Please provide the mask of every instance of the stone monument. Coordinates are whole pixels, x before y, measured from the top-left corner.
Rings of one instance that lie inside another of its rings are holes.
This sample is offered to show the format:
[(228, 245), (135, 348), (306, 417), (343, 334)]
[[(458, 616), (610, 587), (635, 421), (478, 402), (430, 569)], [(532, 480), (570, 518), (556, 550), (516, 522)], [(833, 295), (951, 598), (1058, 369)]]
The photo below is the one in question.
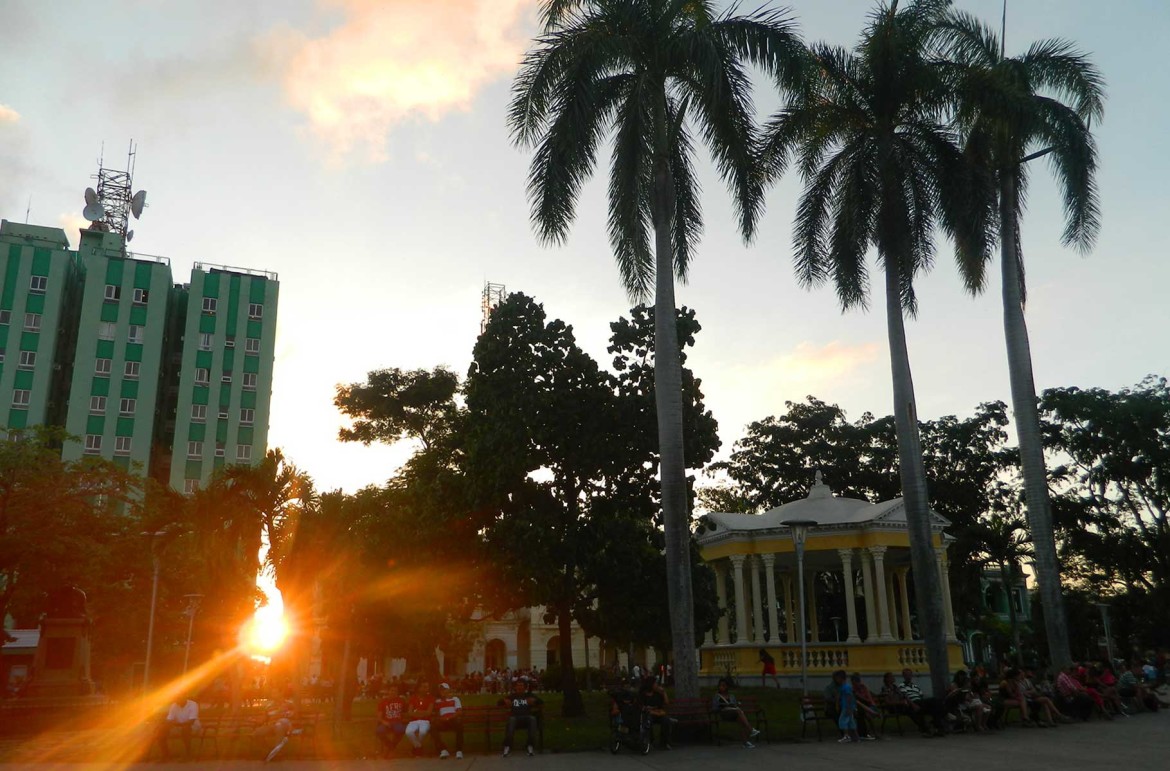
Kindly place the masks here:
[(90, 641), (89, 636), (91, 621), (86, 611), (86, 597), (83, 591), (74, 586), (64, 586), (49, 594), (45, 612), (40, 623), (40, 637), (34, 660), (33, 673), (27, 689), (27, 696), (44, 698), (91, 696), (95, 690), (90, 675)]

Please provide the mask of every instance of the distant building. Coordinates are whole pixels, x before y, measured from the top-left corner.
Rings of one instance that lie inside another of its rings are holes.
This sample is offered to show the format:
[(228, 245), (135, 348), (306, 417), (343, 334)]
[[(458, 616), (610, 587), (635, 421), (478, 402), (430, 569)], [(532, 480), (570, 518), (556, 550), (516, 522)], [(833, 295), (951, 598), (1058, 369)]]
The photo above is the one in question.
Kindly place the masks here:
[(214, 471), (227, 464), (258, 462), (266, 453), (279, 286), (276, 274), (196, 263), (189, 285), (174, 285), (168, 259), (129, 253), (122, 234), (95, 229), (83, 230), (78, 251), (70, 250), (63, 230), (0, 221), (0, 403), (9, 405), (4, 428), (10, 431), (40, 424), (63, 426), (74, 438), (63, 445), (62, 456), (69, 461), (89, 455), (105, 458), (189, 493), (205, 485)]

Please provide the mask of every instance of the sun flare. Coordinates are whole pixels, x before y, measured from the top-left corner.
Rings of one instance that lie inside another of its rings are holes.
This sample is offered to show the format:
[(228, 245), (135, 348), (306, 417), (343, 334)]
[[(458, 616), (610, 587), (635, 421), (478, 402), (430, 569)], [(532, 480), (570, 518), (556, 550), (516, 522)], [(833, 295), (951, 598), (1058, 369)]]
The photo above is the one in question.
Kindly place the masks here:
[(269, 656), (280, 648), (289, 634), (289, 627), (283, 615), (283, 609), (271, 606), (265, 606), (256, 610), (254, 616), (248, 623), (246, 631), (246, 640), (253, 653), (263, 656)]

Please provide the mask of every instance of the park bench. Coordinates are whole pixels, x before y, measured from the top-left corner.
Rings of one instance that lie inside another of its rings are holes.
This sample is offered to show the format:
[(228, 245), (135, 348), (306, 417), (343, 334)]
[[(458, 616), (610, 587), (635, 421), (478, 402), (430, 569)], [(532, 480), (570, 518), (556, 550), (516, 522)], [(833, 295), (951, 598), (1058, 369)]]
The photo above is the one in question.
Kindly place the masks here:
[(198, 755), (202, 757), (204, 748), (207, 743), (211, 744), (216, 757), (223, 757), (226, 753), (226, 748), (235, 746), (241, 737), (250, 737), (255, 729), (263, 724), (263, 716), (254, 714), (232, 715), (228, 714), (215, 717), (202, 718), (202, 731), (199, 736), (199, 744)]
[(716, 717), (710, 710), (710, 701), (705, 699), (689, 698), (673, 699), (668, 705), (667, 710), (669, 716), (676, 721), (676, 726), (694, 730), (707, 736), (712, 742), (716, 741), (717, 732)]
[[(770, 734), (766, 712), (759, 703), (758, 699), (751, 695), (737, 699), (737, 705), (748, 719), (749, 723), (760, 732), (765, 741), (770, 744)], [(717, 712), (711, 712), (711, 721), (713, 737), (716, 744), (720, 745), (722, 741), (720, 733), (720, 726), (724, 724)]]
[(904, 731), (901, 725), (900, 720), (904, 715), (896, 706), (889, 703), (885, 693), (875, 695), (875, 702), (878, 709), (879, 717), (880, 721), (878, 730), (884, 738), (886, 731), (885, 727), (888, 720), (893, 720), (899, 736), (904, 736)]
[(801, 738), (805, 738), (808, 726), (811, 722), (815, 726), (818, 742), (823, 740), (821, 728), (821, 723), (826, 722), (836, 728), (838, 722), (826, 714), (823, 704), (819, 706), (811, 697), (802, 696), (800, 707), (800, 714), (802, 727)]

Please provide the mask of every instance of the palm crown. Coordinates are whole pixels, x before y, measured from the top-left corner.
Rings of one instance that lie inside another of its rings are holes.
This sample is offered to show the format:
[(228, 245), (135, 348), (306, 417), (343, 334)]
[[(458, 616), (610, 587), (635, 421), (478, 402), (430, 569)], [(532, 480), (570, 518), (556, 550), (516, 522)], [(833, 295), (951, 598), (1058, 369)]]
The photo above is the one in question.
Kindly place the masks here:
[[(670, 224), (676, 274), (685, 277), (703, 222), (694, 167), (695, 131), (708, 148), (723, 179), (730, 185), (742, 235), (750, 238), (763, 197), (762, 182), (756, 169), (754, 113), (747, 66), (757, 65), (787, 88), (799, 87), (805, 70), (806, 54), (785, 14), (777, 10), (759, 10), (748, 15), (718, 14), (709, 0), (546, 0), (542, 12), (545, 30), (525, 59), (514, 84), (508, 122), (516, 143), (536, 147), (528, 179), (533, 221), (542, 240), (560, 242), (567, 237), (582, 184), (592, 175), (601, 142), (612, 133), (608, 210), (609, 235), (624, 286), (634, 298), (648, 295), (655, 275), (650, 231)], [(655, 193), (656, 173), (665, 174), (668, 189)]]

